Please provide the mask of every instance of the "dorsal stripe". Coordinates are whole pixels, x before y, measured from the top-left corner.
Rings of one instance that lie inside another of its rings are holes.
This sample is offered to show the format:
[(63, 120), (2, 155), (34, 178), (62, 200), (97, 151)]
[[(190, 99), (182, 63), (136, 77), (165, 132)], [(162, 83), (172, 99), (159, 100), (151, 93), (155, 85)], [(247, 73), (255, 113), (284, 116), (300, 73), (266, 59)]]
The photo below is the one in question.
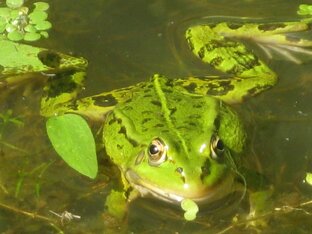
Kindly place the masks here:
[(165, 120), (168, 126), (177, 137), (179, 139), (181, 148), (184, 150), (186, 156), (187, 154), (188, 156), (188, 151), (187, 146), (185, 140), (181, 135), (181, 134), (176, 128), (173, 123), (171, 118), (170, 117), (170, 112), (167, 103), (166, 94), (163, 92), (161, 83), (159, 78), (161, 77), (158, 75), (154, 75), (154, 80), (153, 78), (154, 86), (155, 90), (157, 95), (159, 99), (161, 104), (162, 112), (164, 115)]

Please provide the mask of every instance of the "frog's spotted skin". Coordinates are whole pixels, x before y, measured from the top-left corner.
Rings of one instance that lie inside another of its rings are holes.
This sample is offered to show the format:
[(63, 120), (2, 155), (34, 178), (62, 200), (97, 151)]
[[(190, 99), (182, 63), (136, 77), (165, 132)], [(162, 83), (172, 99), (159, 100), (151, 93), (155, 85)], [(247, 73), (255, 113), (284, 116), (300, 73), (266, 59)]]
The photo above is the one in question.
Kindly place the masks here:
[[(212, 76), (180, 78), (171, 80), (159, 75), (154, 75), (150, 81), (140, 83), (136, 85), (77, 100), (65, 108), (59, 108), (58, 113), (75, 112), (97, 121), (104, 122), (103, 131), (103, 141), (107, 154), (114, 163), (120, 168), (126, 189), (131, 187), (139, 191), (142, 196), (149, 194), (166, 201), (179, 204), (183, 199), (190, 199), (196, 202), (204, 202), (209, 203), (223, 198), (232, 193), (242, 189), (244, 179), (240, 174), (239, 155), (243, 150), (246, 138), (241, 121), (235, 112), (227, 104), (239, 102), (248, 96), (255, 95), (275, 85), (278, 77), (267, 65), (236, 39), (242, 37), (267, 43), (271, 40), (273, 44), (281, 43), (287, 46), (311, 46), (311, 41), (302, 40), (290, 41), (282, 34), (291, 31), (301, 31), (310, 29), (308, 24), (301, 22), (291, 23), (265, 24), (247, 24), (239, 25), (226, 23), (192, 26), (185, 33), (187, 42), (192, 52), (201, 60), (226, 74), (222, 76)], [(53, 105), (44, 105), (42, 114), (48, 116), (54, 113)], [(61, 101), (55, 103), (65, 103)]]
[[(126, 177), (134, 186), (140, 189), (143, 194), (148, 191), (165, 200), (180, 201), (186, 196), (195, 200), (214, 199), (221, 197), (218, 189), (212, 192), (211, 188), (215, 183), (222, 184), (223, 193), (227, 194), (235, 189), (233, 183), (236, 168), (227, 152), (223, 156), (222, 163), (210, 157), (210, 142), (218, 133), (220, 138), (224, 136), (224, 123), (229, 124), (229, 120), (224, 118), (230, 118), (234, 128), (229, 128), (226, 134), (231, 135), (235, 134), (237, 138), (228, 138), (226, 142), (233, 151), (241, 152), (245, 136), (237, 116), (221, 101), (211, 97), (187, 93), (175, 88), (173, 82), (163, 77), (155, 75), (151, 82), (140, 85), (139, 89), (134, 89), (134, 95), (127, 105), (119, 104), (107, 116), (103, 138), (105, 145), (110, 145), (106, 148), (108, 156), (118, 154), (123, 157), (112, 157), (113, 162), (120, 166)], [(154, 165), (150, 162), (148, 149), (154, 140), (158, 140), (167, 147), (166, 159), (161, 163)], [(143, 99), (146, 104), (139, 108)], [(171, 174), (170, 181), (165, 179)], [(171, 198), (164, 196), (168, 193)], [(216, 178), (224, 178), (221, 180)]]

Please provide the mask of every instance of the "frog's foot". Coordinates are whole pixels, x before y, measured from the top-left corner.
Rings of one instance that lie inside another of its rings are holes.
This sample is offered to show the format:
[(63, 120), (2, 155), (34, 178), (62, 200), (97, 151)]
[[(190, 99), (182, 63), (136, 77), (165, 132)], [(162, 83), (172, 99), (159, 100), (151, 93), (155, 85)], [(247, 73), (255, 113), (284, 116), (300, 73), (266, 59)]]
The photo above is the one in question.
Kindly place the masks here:
[(258, 37), (253, 39), (258, 46), (264, 51), (268, 58), (272, 58), (277, 56), (282, 59), (293, 62), (297, 64), (301, 64), (304, 60), (302, 55), (312, 55), (312, 41), (307, 39), (299, 38), (295, 35), (290, 34), (286, 36), (287, 35), (281, 34), (277, 34), (275, 35), (271, 35), (267, 36), (267, 35)]
[(304, 62), (304, 60), (301, 55), (312, 55), (312, 51), (311, 48), (298, 46), (291, 45), (277, 44), (263, 44), (257, 43), (257, 44), (265, 53), (267, 57), (271, 59), (275, 54), (279, 55), (282, 59), (293, 62), (297, 64), (300, 64)]

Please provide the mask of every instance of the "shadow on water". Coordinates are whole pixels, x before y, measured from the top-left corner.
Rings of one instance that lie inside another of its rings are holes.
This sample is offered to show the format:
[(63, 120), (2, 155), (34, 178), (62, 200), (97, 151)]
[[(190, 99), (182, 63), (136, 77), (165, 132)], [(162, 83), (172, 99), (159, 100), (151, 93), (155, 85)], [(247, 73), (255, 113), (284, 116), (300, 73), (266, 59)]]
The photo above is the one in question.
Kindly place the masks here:
[[(180, 52), (177, 40), (182, 40), (179, 25), (189, 20), (193, 22), (206, 16), (224, 16), (262, 18), (278, 18), (287, 19), (296, 18), (296, 9), (300, 1), (286, 2), (281, 0), (261, 1), (197, 1), (193, 0), (173, 1), (158, 0), (152, 1), (135, 0), (131, 1), (95, 0), (91, 1), (61, 0), (49, 1), (51, 7), (49, 14), (53, 26), (49, 39), (38, 42), (38, 46), (55, 49), (64, 52), (85, 57), (89, 60), (88, 78), (84, 95), (97, 93), (122, 87), (145, 80), (155, 73), (160, 73), (172, 78), (205, 73), (206, 68)], [(280, 76), (280, 83), (271, 90), (236, 107), (246, 124), (249, 138), (248, 154), (253, 160), (252, 164), (268, 177), (275, 187), (274, 205), (275, 209), (269, 214), (270, 220), (267, 227), (257, 229), (233, 222), (233, 217), (213, 219), (214, 214), (205, 215), (194, 222), (185, 221), (179, 207), (169, 207), (159, 202), (140, 199), (131, 204), (129, 216), (124, 226), (109, 231), (113, 233), (126, 229), (130, 233), (256, 233), (262, 230), (266, 233), (311, 233), (311, 206), (308, 202), (311, 198), (312, 187), (303, 182), (307, 171), (312, 171), (312, 153), (310, 141), (312, 134), (311, 116), (312, 112), (310, 101), (312, 97), (311, 86), (311, 66), (307, 64), (297, 66), (284, 61), (270, 61), (270, 65)], [(0, 132), (0, 233), (105, 233), (107, 224), (111, 224), (105, 215), (104, 201), (111, 188), (119, 182), (119, 171), (103, 157), (104, 153), (99, 151), (100, 172), (97, 178), (91, 181), (70, 169), (56, 154), (49, 143), (45, 131), (45, 120), (39, 116), (40, 84), (36, 84), (26, 90), (20, 89), (6, 97), (1, 106), (2, 119)], [(66, 221), (62, 224), (60, 218), (50, 211), (60, 214), (65, 211), (71, 212), (74, 216), (71, 222)]]

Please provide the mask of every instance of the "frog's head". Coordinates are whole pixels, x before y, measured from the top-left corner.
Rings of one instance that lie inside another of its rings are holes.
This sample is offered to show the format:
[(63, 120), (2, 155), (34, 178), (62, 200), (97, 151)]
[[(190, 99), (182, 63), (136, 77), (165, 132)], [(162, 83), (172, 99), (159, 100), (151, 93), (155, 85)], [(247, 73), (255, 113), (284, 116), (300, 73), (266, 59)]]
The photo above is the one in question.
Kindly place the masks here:
[(119, 105), (108, 115), (104, 130), (104, 141), (107, 153), (111, 158), (121, 169), (126, 179), (132, 186), (140, 191), (142, 195), (149, 194), (166, 201), (177, 203), (186, 198), (191, 199), (196, 202), (209, 202), (220, 199), (237, 189), (235, 185), (238, 174), (233, 155), (242, 151), (245, 139), (245, 135), (238, 117), (227, 105), (214, 98), (180, 93), (172, 90), (166, 94), (166, 103), (161, 99), (153, 99), (154, 95), (148, 95), (144, 92), (146, 103), (142, 103), (143, 97), (133, 99), (129, 102)]

